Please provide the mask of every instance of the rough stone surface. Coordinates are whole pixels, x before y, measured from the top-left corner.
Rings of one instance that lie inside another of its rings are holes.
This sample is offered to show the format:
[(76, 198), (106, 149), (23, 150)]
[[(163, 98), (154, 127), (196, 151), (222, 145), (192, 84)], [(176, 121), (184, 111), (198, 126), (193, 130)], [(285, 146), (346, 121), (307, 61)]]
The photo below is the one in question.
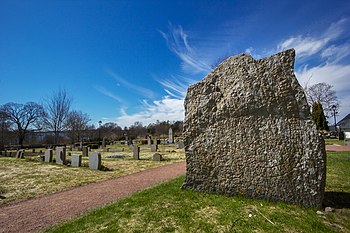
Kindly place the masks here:
[(80, 167), (82, 162), (82, 155), (78, 154), (72, 154), (71, 157), (71, 166), (74, 167)]
[(325, 148), (323, 140), (318, 136), (318, 132), (312, 119), (305, 95), (294, 74), (294, 63), (295, 51), (291, 49), (260, 60), (254, 60), (251, 56), (243, 54), (228, 58), (200, 82), (189, 87), (185, 101), (185, 114), (184, 131), (187, 169), (184, 187), (199, 191), (268, 199), (274, 201), (282, 201), (309, 206), (321, 206), (324, 194), (326, 165)]
[(89, 154), (89, 168), (95, 170), (97, 170), (101, 169), (101, 154), (97, 152), (94, 152)]
[(64, 147), (56, 147), (56, 163), (58, 164), (65, 165), (66, 163), (66, 148)]

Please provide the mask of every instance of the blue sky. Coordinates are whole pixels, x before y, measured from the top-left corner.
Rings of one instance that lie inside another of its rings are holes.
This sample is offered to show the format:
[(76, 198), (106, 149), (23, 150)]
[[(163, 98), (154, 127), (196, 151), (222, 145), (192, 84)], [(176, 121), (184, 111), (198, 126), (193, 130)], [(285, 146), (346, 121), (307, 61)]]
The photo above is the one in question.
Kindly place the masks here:
[(204, 78), (210, 71), (212, 66), (225, 56), (246, 52), (250, 54), (256, 59), (268, 56), (285, 49), (294, 47), (297, 54), (295, 72), (301, 85), (325, 82), (333, 85), (341, 102), (339, 113), (341, 118), (350, 112), (350, 1), (213, 1), (163, 1), (57, 0), (44, 1), (30, 0), (0, 0), (0, 104), (11, 102), (23, 103), (33, 101), (41, 103), (61, 88), (65, 89), (73, 99), (73, 108), (88, 114), (96, 126), (98, 121), (115, 122), (121, 126), (128, 126), (139, 120), (145, 125), (159, 120), (182, 120), (184, 116), (183, 101), (188, 86)]

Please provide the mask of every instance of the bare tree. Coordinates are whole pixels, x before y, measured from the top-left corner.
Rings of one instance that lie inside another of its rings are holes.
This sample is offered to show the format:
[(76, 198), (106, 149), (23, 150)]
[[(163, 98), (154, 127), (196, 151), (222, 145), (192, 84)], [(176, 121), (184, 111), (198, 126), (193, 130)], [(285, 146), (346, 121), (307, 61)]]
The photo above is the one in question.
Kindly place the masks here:
[(65, 128), (69, 130), (69, 136), (71, 140), (72, 143), (76, 142), (80, 140), (83, 132), (88, 129), (88, 123), (90, 120), (89, 116), (88, 115), (83, 113), (80, 111), (76, 111), (74, 110), (69, 113), (65, 124)]
[(68, 93), (64, 90), (61, 89), (46, 101), (44, 123), (46, 127), (48, 129), (53, 131), (55, 136), (55, 143), (58, 143), (59, 136), (60, 132), (64, 129), (65, 123), (69, 114), (70, 109), (72, 100), (67, 94)]
[(42, 106), (36, 103), (32, 102), (29, 102), (25, 104), (12, 103), (8, 103), (2, 106), (0, 111), (3, 113), (8, 121), (15, 125), (18, 138), (18, 142), (21, 147), (23, 146), (23, 142), (24, 140), (29, 127), (34, 126), (35, 123), (40, 120), (44, 112)]
[(338, 107), (339, 107), (339, 102), (337, 98), (336, 93), (333, 89), (333, 86), (329, 84), (322, 82), (323, 83), (318, 83), (308, 87), (307, 85), (305, 88), (305, 92), (309, 105), (311, 106), (316, 103), (321, 103), (324, 110), (326, 117), (327, 115), (328, 117), (331, 112), (331, 107), (334, 105)]

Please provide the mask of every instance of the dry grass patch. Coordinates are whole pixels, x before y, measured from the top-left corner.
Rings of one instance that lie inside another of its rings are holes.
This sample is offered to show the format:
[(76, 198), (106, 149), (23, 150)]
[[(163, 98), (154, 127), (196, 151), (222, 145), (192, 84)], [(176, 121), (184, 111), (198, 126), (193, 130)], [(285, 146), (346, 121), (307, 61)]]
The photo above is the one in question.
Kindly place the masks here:
[[(10, 157), (0, 157), (0, 195), (6, 198), (0, 200), (0, 206), (10, 202), (22, 200), (37, 196), (64, 190), (90, 183), (122, 176), (142, 171), (159, 166), (184, 160), (184, 152), (162, 153), (166, 160), (162, 162), (151, 161), (154, 153), (146, 150), (141, 149), (141, 160), (134, 160), (132, 159), (130, 150), (127, 149), (123, 152), (101, 152), (102, 156), (102, 163), (104, 167), (108, 168), (107, 171), (97, 171), (88, 169), (88, 158), (84, 157), (82, 162), (84, 167), (75, 168), (74, 167), (58, 165), (54, 163), (35, 162), (36, 156), (25, 156), (27, 159), (18, 159)], [(124, 155), (124, 158), (106, 158), (107, 155)], [(74, 150), (71, 154), (78, 154)], [(69, 161), (71, 157), (67, 157)]]

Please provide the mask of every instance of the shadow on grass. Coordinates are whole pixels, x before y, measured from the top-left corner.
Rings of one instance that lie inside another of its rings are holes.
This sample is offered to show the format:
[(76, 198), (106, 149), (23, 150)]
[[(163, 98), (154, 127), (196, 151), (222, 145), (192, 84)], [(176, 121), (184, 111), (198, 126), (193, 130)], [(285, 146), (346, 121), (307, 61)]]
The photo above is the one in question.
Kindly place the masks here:
[(339, 209), (344, 208), (350, 208), (350, 193), (342, 192), (325, 192), (325, 194), (323, 204), (324, 207), (331, 207)]

